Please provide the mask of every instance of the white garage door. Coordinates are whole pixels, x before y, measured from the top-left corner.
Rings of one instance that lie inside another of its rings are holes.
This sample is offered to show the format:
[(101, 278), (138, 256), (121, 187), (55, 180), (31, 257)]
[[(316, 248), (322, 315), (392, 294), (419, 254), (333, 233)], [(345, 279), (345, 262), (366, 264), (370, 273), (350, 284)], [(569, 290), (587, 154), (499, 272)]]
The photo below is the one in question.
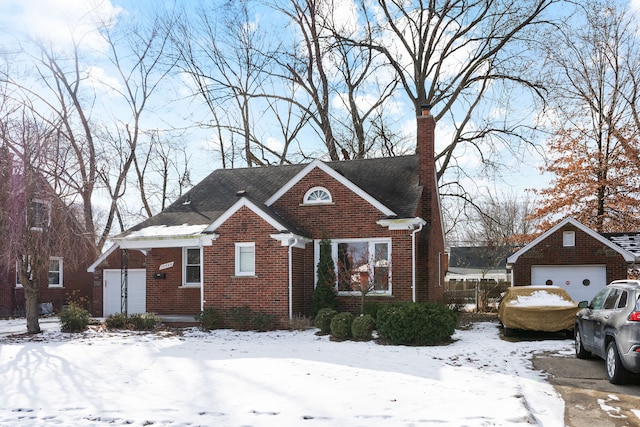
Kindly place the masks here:
[(600, 289), (607, 285), (606, 280), (606, 266), (602, 265), (574, 265), (570, 266), (532, 266), (531, 271), (531, 284), (535, 286), (544, 286), (549, 279), (553, 285), (564, 288), (575, 301), (590, 301)]
[[(130, 269), (128, 272), (128, 299), (127, 314), (146, 313), (146, 270), (142, 269)], [(121, 271), (119, 270), (104, 270), (103, 277), (103, 314), (105, 317), (112, 314), (121, 312)]]

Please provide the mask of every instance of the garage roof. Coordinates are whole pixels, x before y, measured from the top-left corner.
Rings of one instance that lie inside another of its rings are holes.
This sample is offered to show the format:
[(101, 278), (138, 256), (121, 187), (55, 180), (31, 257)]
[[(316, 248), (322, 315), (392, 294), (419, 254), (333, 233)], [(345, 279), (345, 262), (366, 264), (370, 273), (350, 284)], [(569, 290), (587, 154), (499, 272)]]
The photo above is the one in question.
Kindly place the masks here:
[[(622, 255), (626, 262), (631, 263), (637, 261), (640, 254), (640, 246), (637, 247), (636, 252), (633, 252), (628, 249), (587, 227), (575, 219), (570, 217), (564, 219), (528, 244), (509, 257), (507, 259), (507, 265), (510, 265), (516, 262), (520, 256), (534, 247), (539, 243), (558, 230), (568, 224), (572, 225), (614, 250)], [(640, 245), (640, 240), (637, 241)]]

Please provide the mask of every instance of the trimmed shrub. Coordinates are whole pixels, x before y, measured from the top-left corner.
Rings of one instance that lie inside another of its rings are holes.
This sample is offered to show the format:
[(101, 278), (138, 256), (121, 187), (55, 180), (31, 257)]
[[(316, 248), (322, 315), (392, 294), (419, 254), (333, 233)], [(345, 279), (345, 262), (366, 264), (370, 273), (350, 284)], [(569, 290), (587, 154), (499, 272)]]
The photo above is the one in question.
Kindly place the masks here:
[(340, 340), (345, 340), (351, 338), (351, 328), (354, 317), (351, 313), (347, 312), (343, 312), (335, 315), (332, 319), (330, 325), (331, 335), (333, 339)]
[(331, 324), (332, 318), (337, 314), (337, 311), (331, 308), (324, 308), (319, 310), (314, 320), (314, 326), (320, 329), (320, 334), (325, 335), (331, 333)]
[(211, 306), (204, 309), (199, 315), (195, 316), (195, 320), (199, 322), (202, 329), (207, 330), (212, 330), (217, 329), (221, 319), (220, 314)]
[(61, 332), (83, 332), (87, 327), (90, 320), (90, 313), (85, 309), (76, 304), (72, 303), (60, 312), (58, 316), (60, 320), (61, 328)]
[(230, 323), (232, 328), (239, 331), (247, 331), (251, 329), (252, 311), (249, 306), (242, 306), (240, 307), (233, 307), (228, 310), (228, 314), (230, 319)]
[(108, 316), (105, 320), (105, 324), (108, 329), (123, 329), (127, 327), (128, 321), (127, 316), (123, 313), (115, 313)]
[(335, 273), (335, 265), (331, 253), (331, 240), (324, 235), (319, 244), (319, 260), (317, 266), (317, 282), (312, 295), (311, 308), (311, 312), (312, 318), (315, 318), (320, 310), (324, 308), (338, 309), (338, 304), (336, 298), (336, 292), (334, 286), (336, 280)]
[(275, 318), (273, 315), (261, 312), (257, 312), (253, 314), (252, 321), (252, 329), (256, 331), (261, 332), (271, 331), (275, 329)]
[(159, 322), (157, 317), (152, 313), (145, 313), (143, 314), (134, 314), (129, 317), (129, 322), (134, 330), (142, 331), (145, 330), (153, 330)]
[(351, 334), (353, 339), (361, 341), (368, 341), (372, 339), (372, 333), (375, 327), (375, 321), (372, 316), (368, 314), (364, 314), (354, 318), (351, 327)]
[(383, 307), (379, 310), (377, 320), (377, 330), (380, 338), (396, 345), (435, 345), (448, 341), (455, 331), (456, 321), (456, 314), (443, 305), (424, 303), (404, 303), (402, 304), (395, 304)]
[(364, 305), (364, 310), (363, 314), (367, 314), (371, 315), (374, 320), (377, 318), (377, 314), (380, 308), (388, 304), (386, 303), (379, 302), (373, 301), (367, 301)]

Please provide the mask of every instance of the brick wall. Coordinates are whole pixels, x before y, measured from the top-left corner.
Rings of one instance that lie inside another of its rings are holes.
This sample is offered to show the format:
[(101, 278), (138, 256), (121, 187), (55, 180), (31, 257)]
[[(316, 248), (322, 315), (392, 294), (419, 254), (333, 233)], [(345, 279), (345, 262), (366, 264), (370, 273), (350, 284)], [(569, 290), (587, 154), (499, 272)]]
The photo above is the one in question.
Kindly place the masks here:
[[(271, 206), (297, 227), (305, 231), (315, 240), (321, 240), (325, 234), (332, 240), (362, 238), (392, 238), (391, 248), (392, 276), (392, 296), (367, 296), (367, 300), (390, 301), (412, 301), (411, 236), (409, 231), (392, 231), (375, 223), (385, 217), (381, 212), (320, 169), (315, 168)], [(303, 314), (308, 315), (315, 277), (314, 245), (310, 242), (305, 249), (304, 262), (305, 270), (302, 285), (305, 297)], [(324, 205), (302, 205), (304, 195), (309, 189), (319, 185), (325, 187), (332, 195), (332, 204)], [(360, 295), (339, 296), (338, 299), (341, 309), (356, 312), (360, 310)]]
[[(249, 306), (253, 310), (273, 315), (278, 320), (289, 318), (288, 275), (288, 247), (271, 238), (270, 235), (279, 232), (247, 207), (243, 207), (216, 230), (219, 237), (212, 245), (204, 247), (204, 262), (205, 306), (211, 306), (222, 311), (235, 307)], [(235, 276), (235, 243), (253, 242), (255, 246), (255, 276)], [(293, 249), (294, 258), (297, 265), (302, 261), (301, 250)], [(301, 280), (300, 275), (296, 275), (295, 280)]]
[[(531, 281), (531, 265), (586, 265), (593, 264), (606, 265), (606, 280), (608, 284), (611, 280), (627, 279), (627, 266), (623, 257), (618, 253), (571, 224), (559, 229), (525, 253), (521, 255), (513, 266), (513, 279), (515, 285), (529, 285)], [(575, 231), (575, 247), (563, 247), (563, 235), (564, 231)]]

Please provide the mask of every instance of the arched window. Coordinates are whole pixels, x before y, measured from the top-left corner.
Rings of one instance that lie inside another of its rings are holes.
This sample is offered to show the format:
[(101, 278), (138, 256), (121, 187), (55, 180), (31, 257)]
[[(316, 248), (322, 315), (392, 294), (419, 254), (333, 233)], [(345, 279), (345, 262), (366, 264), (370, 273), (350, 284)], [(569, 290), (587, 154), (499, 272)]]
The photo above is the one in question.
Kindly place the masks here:
[(332, 202), (331, 195), (327, 189), (323, 187), (314, 187), (307, 191), (304, 197), (303, 202), (305, 204), (327, 204)]

